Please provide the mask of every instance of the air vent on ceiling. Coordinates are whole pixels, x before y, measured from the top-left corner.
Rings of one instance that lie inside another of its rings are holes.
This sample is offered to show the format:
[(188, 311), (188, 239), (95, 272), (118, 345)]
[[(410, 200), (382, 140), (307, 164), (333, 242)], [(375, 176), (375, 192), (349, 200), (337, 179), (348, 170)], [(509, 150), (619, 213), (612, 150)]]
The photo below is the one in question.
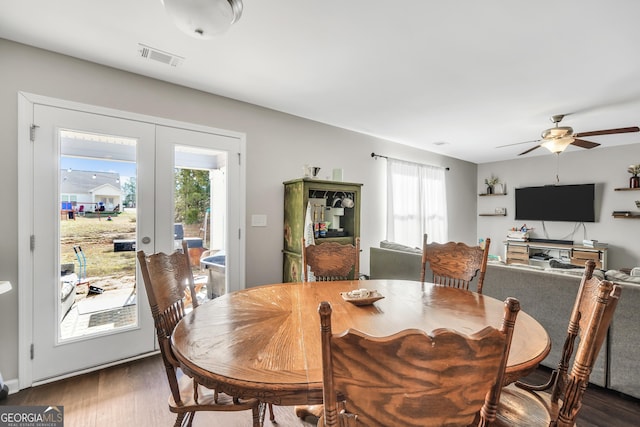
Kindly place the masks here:
[(184, 58), (149, 46), (139, 43), (139, 52), (141, 57), (147, 59), (157, 61), (174, 67), (180, 65), (184, 59)]

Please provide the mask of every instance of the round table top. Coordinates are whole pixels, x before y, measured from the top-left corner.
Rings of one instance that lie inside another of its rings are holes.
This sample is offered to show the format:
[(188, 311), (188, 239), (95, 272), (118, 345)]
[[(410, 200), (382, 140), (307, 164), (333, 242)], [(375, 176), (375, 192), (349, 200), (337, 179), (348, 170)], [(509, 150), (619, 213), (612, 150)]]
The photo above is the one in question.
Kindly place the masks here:
[[(183, 318), (176, 327), (172, 337), (174, 352), (184, 371), (204, 385), (242, 397), (256, 397), (268, 402), (279, 404), (310, 404), (322, 402), (322, 372), (319, 316), (316, 308), (322, 300), (330, 302), (333, 309), (332, 320), (333, 334), (352, 328), (373, 336), (387, 336), (408, 328), (416, 328), (429, 332), (438, 328), (448, 328), (469, 334), (477, 332), (488, 326), (500, 328), (504, 311), (504, 301), (464, 290), (405, 280), (368, 280), (325, 282), (287, 283), (261, 286), (230, 293), (202, 304)], [(524, 311), (519, 311), (507, 366), (507, 378), (510, 382), (528, 374), (545, 358), (550, 349), (550, 339), (543, 327)], [(344, 300), (340, 293), (361, 288), (376, 290), (385, 297), (370, 305), (358, 306)]]

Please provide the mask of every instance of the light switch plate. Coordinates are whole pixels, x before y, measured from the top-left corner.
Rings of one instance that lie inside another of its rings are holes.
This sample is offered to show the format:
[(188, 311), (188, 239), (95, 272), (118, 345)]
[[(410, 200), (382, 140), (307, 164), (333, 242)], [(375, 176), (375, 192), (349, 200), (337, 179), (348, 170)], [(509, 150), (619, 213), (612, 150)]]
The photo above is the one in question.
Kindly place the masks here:
[(264, 214), (253, 214), (251, 217), (251, 226), (256, 227), (263, 227), (267, 226), (267, 216)]

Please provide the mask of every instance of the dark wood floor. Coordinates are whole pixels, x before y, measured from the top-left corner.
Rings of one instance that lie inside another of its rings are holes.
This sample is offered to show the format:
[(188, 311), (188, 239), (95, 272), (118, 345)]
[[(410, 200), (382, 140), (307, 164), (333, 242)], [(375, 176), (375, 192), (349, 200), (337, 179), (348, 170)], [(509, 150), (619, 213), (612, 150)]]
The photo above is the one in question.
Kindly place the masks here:
[[(0, 404), (5, 405), (64, 405), (65, 427), (100, 427), (123, 426), (148, 427), (172, 426), (176, 418), (167, 409), (168, 387), (161, 360), (159, 355), (95, 372), (24, 390), (11, 395)], [(578, 426), (583, 427), (634, 427), (640, 425), (640, 401), (629, 397), (590, 385), (583, 400), (583, 406), (578, 418)], [(242, 427), (251, 425), (251, 414), (247, 412), (235, 413), (199, 413), (194, 420), (194, 426)], [(275, 406), (277, 427), (310, 427), (316, 424), (297, 419), (292, 408)], [(528, 379), (532, 382), (541, 382), (547, 374), (546, 368), (541, 368)], [(265, 426), (271, 426), (270, 422), (266, 419)]]

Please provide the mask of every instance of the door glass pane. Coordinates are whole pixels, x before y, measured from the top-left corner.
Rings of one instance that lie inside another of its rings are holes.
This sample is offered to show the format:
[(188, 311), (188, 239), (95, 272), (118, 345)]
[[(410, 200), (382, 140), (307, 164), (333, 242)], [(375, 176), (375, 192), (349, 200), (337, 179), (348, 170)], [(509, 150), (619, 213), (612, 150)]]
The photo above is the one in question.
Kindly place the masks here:
[(135, 275), (136, 261), (135, 253), (136, 231), (136, 139), (94, 134), (60, 129), (60, 176), (59, 191), (60, 209), (59, 248), (60, 270), (59, 340), (62, 341), (95, 334), (102, 334), (137, 326), (138, 322)]
[(225, 242), (227, 189), (226, 178), (227, 152), (181, 145), (176, 145), (174, 156), (175, 161), (174, 218), (174, 248), (181, 248), (181, 240), (185, 239), (187, 243), (199, 300), (211, 299), (226, 293), (226, 261)]

